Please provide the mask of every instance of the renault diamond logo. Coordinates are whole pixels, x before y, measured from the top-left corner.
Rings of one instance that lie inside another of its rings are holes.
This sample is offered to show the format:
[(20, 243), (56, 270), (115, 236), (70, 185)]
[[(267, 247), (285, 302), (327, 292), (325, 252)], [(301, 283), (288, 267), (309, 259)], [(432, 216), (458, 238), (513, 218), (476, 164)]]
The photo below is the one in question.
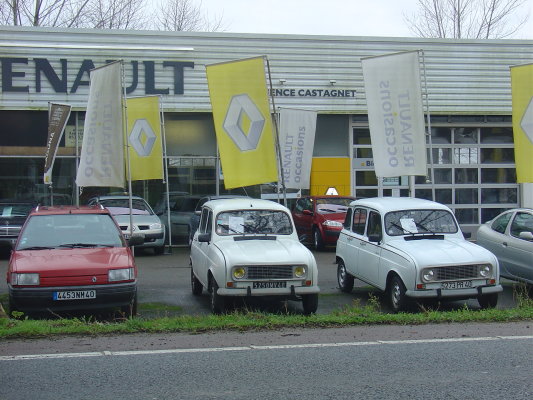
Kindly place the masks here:
[(523, 115), (520, 125), (522, 129), (532, 143), (533, 143), (533, 97), (532, 97)]
[[(223, 125), (223, 127), (237, 147), (242, 151), (247, 151), (256, 149), (260, 139), (265, 123), (265, 119), (257, 107), (247, 94), (241, 94), (232, 97)], [(250, 124), (248, 132), (245, 132), (242, 125), (245, 117), (249, 118)]]
[(129, 138), (130, 143), (134, 149), (140, 157), (148, 157), (152, 151), (155, 142), (157, 137), (153, 131), (150, 125), (147, 120), (143, 119), (136, 120), (130, 135)]

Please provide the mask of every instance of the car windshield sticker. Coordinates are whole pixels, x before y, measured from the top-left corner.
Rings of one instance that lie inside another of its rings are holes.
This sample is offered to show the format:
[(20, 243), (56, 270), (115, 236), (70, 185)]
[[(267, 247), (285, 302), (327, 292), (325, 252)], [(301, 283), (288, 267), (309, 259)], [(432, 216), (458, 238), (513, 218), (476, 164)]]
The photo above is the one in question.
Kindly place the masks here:
[(418, 233), (418, 230), (415, 222), (413, 218), (401, 218), (400, 221), (401, 225), (405, 232), (410, 233)]
[(238, 217), (229, 215), (229, 228), (231, 232), (236, 233), (243, 233), (244, 222), (244, 218), (242, 217)]

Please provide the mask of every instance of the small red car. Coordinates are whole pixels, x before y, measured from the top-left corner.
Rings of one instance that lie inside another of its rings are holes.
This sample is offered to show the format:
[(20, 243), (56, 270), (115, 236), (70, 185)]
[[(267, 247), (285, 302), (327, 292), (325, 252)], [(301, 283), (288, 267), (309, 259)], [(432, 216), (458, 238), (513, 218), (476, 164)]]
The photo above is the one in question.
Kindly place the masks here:
[(356, 199), (348, 196), (328, 196), (306, 196), (297, 200), (292, 210), (292, 214), (298, 235), (302, 242), (311, 243), (315, 249), (319, 250), (328, 245), (336, 245), (345, 217), (349, 204)]
[(37, 207), (29, 214), (10, 257), (7, 278), (10, 311), (20, 311), (28, 313), (110, 309), (119, 308), (129, 316), (136, 314), (137, 300), (137, 270), (130, 246), (143, 243), (143, 237), (136, 235), (127, 243), (119, 227), (108, 210), (99, 206), (81, 206)]

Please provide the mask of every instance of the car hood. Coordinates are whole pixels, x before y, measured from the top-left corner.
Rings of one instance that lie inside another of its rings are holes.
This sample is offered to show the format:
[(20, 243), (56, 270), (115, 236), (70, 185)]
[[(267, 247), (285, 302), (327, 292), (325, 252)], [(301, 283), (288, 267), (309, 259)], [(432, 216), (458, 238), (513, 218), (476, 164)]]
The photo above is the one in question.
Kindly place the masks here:
[(423, 266), (430, 265), (435, 266), (439, 265), (462, 264), (481, 262), (486, 262), (495, 263), (495, 257), (487, 250), (475, 244), (465, 240), (457, 239), (435, 239), (405, 240), (402, 238), (389, 242), (389, 245), (405, 253), (415, 260), (416, 264)]
[(344, 222), (344, 221), (346, 217), (346, 212), (341, 212), (343, 213), (334, 213), (322, 214), (318, 214), (318, 218), (322, 220), (333, 220), (335, 221)]
[(68, 249), (34, 250), (17, 251), (13, 253), (10, 261), (13, 272), (21, 273), (24, 272), (39, 272), (42, 277), (71, 276), (107, 274), (107, 270), (112, 269), (132, 267), (134, 263), (130, 253), (127, 248), (121, 247), (116, 248)]
[(292, 239), (280, 239), (278, 236), (277, 240), (267, 240), (261, 239), (236, 241), (232, 240), (224, 240), (220, 241), (216, 244), (224, 254), (227, 260), (232, 264), (304, 264), (309, 265), (312, 254), (306, 247), (296, 240)]
[[(133, 214), (132, 217), (133, 223), (138, 225), (143, 224), (162, 223), (157, 215), (137, 215)], [(119, 225), (129, 224), (130, 220), (130, 214), (122, 214), (120, 215), (114, 215), (115, 219)]]

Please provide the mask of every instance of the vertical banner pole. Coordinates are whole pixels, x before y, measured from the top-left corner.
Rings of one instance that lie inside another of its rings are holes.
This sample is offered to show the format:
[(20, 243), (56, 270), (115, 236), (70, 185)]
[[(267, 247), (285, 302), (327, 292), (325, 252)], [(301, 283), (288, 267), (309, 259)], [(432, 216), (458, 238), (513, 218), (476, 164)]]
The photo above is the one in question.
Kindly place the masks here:
[(169, 247), (169, 254), (173, 253), (172, 252), (172, 238), (171, 231), (172, 233), (170, 218), (170, 210), (169, 187), (168, 164), (167, 154), (166, 137), (164, 117), (163, 107), (162, 103), (161, 96), (159, 96), (160, 118), (161, 130), (162, 134), (163, 146), (163, 153), (164, 175), (166, 191), (166, 200), (167, 218)]
[[(75, 145), (76, 149), (75, 154), (75, 165), (76, 177), (78, 173), (79, 163), (79, 141), (78, 136), (79, 112), (76, 113), (75, 124)], [(74, 178), (75, 191), (76, 193), (76, 206), (79, 206), (79, 196), (80, 198), (79, 188)]]
[(121, 59), (121, 72), (123, 93), (121, 101), (122, 103), (122, 114), (124, 130), (122, 133), (125, 146), (126, 158), (127, 183), (128, 185), (129, 206), (130, 212), (129, 218), (130, 224), (130, 239), (133, 235), (133, 229), (132, 190), (131, 169), (129, 149), (130, 148), (128, 135), (129, 129), (128, 125), (127, 110), (126, 93), (125, 78), (124, 65)]
[(423, 50), (419, 50), (419, 54), (422, 53), (422, 60), (424, 75), (424, 89), (426, 110), (428, 131), (429, 153), (430, 171), (430, 175), (432, 196), (432, 200), (436, 202), (435, 193), (434, 167), (433, 152), (432, 139), (431, 122), (429, 104), (428, 90), (427, 79), (427, 73), (425, 61), (425, 54)]
[(283, 192), (284, 205), (287, 207), (287, 200), (285, 184), (284, 180), (284, 176), (283, 165), (281, 155), (281, 150), (279, 140), (279, 132), (278, 119), (276, 115), (276, 111), (275, 102), (273, 94), (273, 88), (271, 74), (270, 66), (268, 58), (265, 55), (265, 59), (267, 64), (268, 75), (270, 90), (270, 97), (271, 99), (273, 120), (275, 131), (275, 138), (276, 150), (278, 157), (278, 161), (280, 170), (281, 180), (281, 184)]

